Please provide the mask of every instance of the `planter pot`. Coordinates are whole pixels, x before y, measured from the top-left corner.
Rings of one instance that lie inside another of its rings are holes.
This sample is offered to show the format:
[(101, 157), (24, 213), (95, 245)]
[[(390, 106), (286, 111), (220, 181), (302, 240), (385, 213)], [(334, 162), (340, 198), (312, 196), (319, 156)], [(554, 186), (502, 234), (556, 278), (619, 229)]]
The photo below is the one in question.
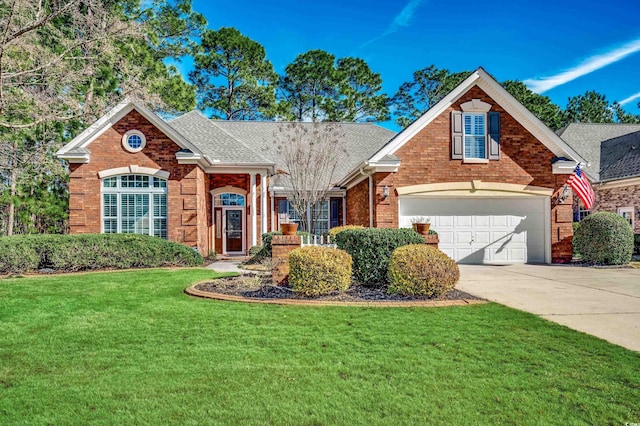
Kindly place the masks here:
[(286, 223), (280, 225), (280, 228), (283, 235), (296, 235), (297, 231), (298, 225), (297, 223)]
[(415, 230), (419, 233), (423, 235), (427, 235), (429, 231), (430, 227), (430, 224), (428, 223), (419, 223), (415, 224)]

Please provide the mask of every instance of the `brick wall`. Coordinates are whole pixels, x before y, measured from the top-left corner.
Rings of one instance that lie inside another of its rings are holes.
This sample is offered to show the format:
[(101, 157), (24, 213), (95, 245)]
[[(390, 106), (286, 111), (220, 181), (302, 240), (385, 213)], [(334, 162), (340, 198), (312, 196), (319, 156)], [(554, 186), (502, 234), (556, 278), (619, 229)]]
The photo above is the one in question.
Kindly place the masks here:
[[(71, 233), (101, 233), (101, 181), (98, 176), (99, 171), (120, 167), (135, 165), (168, 171), (170, 175), (168, 181), (168, 220), (169, 240), (179, 242), (189, 246), (197, 246), (200, 252), (206, 254), (209, 249), (207, 241), (198, 235), (206, 234), (206, 229), (198, 229), (205, 225), (206, 219), (198, 216), (203, 215), (202, 199), (198, 199), (198, 192), (205, 189), (204, 178), (196, 165), (178, 165), (174, 154), (181, 149), (171, 140), (136, 111), (132, 111), (107, 130), (88, 146), (92, 156), (88, 164), (71, 164), (69, 189), (70, 193), (70, 216), (69, 220)], [(140, 130), (146, 136), (146, 146), (140, 153), (130, 153), (123, 148), (121, 141), (123, 134), (132, 129)]]
[(640, 233), (640, 220), (637, 215), (640, 210), (640, 185), (625, 186), (617, 188), (603, 189), (599, 184), (594, 184), (595, 200), (594, 205), (591, 210), (594, 211), (606, 211), (618, 213), (618, 208), (623, 207), (634, 207), (634, 233)]
[(365, 178), (362, 182), (352, 188), (348, 191), (346, 196), (347, 210), (347, 225), (360, 225), (366, 227), (370, 227), (369, 212), (369, 179)]
[[(378, 173), (374, 175), (375, 194), (374, 209), (374, 226), (398, 228), (398, 197), (395, 188), (421, 184), (479, 180), (487, 182), (500, 182), (544, 187), (561, 191), (568, 175), (552, 175), (551, 160), (555, 155), (505, 111), (483, 91), (475, 86), (395, 153), (402, 161), (398, 173)], [(460, 104), (472, 99), (479, 99), (492, 105), (491, 110), (501, 112), (500, 161), (490, 161), (486, 164), (465, 164), (460, 160), (451, 160), (451, 111), (461, 111)], [(566, 204), (552, 206), (552, 257), (554, 261), (565, 261), (571, 258), (571, 239), (572, 235), (571, 220), (564, 222), (572, 216), (570, 199)], [(349, 210), (356, 208), (356, 212), (348, 212), (349, 223), (362, 223), (353, 219), (361, 217), (363, 212), (368, 211), (368, 193), (365, 206), (363, 202), (366, 191), (366, 183), (362, 188), (358, 186), (351, 189), (347, 197)], [(382, 192), (385, 185), (389, 187), (389, 197), (383, 201)]]
[(273, 285), (281, 285), (287, 283), (289, 272), (289, 253), (297, 248), (301, 248), (301, 237), (297, 235), (274, 235), (272, 239), (272, 281)]

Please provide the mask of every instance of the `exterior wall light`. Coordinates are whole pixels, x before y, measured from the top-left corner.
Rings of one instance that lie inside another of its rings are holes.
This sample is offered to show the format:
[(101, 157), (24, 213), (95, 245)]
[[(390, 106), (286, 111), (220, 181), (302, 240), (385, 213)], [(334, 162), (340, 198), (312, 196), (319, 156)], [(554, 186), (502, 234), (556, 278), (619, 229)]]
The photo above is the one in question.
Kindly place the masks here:
[(389, 188), (386, 184), (383, 188), (382, 195), (382, 199), (385, 200), (389, 197)]

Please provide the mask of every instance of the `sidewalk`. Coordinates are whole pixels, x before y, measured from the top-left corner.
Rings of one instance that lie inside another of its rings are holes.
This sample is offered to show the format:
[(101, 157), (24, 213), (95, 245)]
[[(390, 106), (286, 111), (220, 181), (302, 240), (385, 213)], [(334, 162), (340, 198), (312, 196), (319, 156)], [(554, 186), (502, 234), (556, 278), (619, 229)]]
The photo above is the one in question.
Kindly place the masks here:
[(239, 260), (217, 260), (212, 263), (205, 268), (210, 269), (219, 272), (235, 272), (241, 274), (245, 274), (251, 272), (251, 271), (246, 270), (239, 268), (241, 261)]

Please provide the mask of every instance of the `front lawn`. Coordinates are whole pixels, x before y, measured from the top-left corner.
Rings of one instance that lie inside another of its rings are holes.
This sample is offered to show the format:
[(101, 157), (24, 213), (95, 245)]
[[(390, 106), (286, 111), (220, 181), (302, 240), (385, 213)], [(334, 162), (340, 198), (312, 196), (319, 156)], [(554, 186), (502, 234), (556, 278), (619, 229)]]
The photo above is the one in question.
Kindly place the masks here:
[(205, 269), (113, 272), (0, 280), (0, 424), (367, 424), (622, 424), (640, 421), (640, 354), (496, 304), (430, 309), (306, 307), (243, 304), (192, 298), (183, 294), (184, 287), (214, 275)]

